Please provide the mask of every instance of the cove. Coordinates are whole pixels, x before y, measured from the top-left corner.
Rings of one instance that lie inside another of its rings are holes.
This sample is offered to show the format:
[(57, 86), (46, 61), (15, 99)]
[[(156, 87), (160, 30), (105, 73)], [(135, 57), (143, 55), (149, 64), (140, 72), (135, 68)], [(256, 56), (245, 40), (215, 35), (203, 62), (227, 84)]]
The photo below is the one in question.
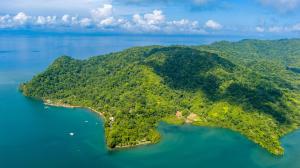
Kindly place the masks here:
[[(0, 161), (1, 167), (28, 167), (32, 168), (39, 167), (62, 167), (129, 167), (164, 167), (168, 166), (177, 167), (231, 167), (235, 168), (242, 167), (257, 168), (268, 167), (283, 168), (287, 167), (298, 168), (300, 164), (298, 160), (300, 149), (300, 144), (298, 140), (300, 137), (300, 132), (295, 132), (282, 139), (282, 143), (286, 150), (285, 156), (280, 157), (276, 157), (270, 154), (238, 133), (225, 129), (201, 127), (189, 125), (177, 126), (161, 123), (158, 128), (162, 135), (162, 139), (158, 144), (142, 146), (134, 148), (112, 151), (107, 150), (105, 144), (103, 128), (103, 122), (100, 116), (95, 113), (85, 109), (70, 109), (66, 108), (45, 106), (42, 102), (23, 97), (19, 92), (16, 85), (1, 85), (0, 89), (1, 93), (1, 122), (0, 133), (1, 138), (0, 143), (1, 148), (0, 155)], [(69, 135), (70, 131), (74, 133), (74, 137)]]
[[(226, 129), (199, 127), (189, 125), (175, 126), (161, 123), (158, 128), (162, 136), (161, 141), (157, 144), (116, 151), (108, 151), (105, 145), (103, 123), (100, 116), (85, 109), (72, 109), (56, 107), (47, 107), (41, 102), (24, 97), (18, 90), (19, 84), (29, 79), (35, 74), (46, 68), (57, 56), (65, 54), (80, 58), (85, 58), (89, 56), (118, 50), (132, 46), (139, 45), (164, 44), (186, 44), (190, 45), (210, 41), (201, 37), (196, 37), (183, 41), (187, 38), (171, 37), (139, 37), (133, 38), (121, 37), (117, 39), (113, 37), (55, 37), (41, 36), (37, 37), (31, 36), (20, 36), (6, 37), (0, 36), (0, 50), (6, 52), (0, 52), (0, 167), (7, 168), (54, 168), (60, 168), (71, 167), (75, 168), (88, 167), (118, 168), (153, 167), (190, 167), (217, 168), (221, 167), (238, 168), (300, 168), (300, 131), (294, 132), (284, 137), (281, 141), (285, 150), (284, 156), (277, 158), (239, 134)], [(69, 135), (74, 132), (74, 136)]]

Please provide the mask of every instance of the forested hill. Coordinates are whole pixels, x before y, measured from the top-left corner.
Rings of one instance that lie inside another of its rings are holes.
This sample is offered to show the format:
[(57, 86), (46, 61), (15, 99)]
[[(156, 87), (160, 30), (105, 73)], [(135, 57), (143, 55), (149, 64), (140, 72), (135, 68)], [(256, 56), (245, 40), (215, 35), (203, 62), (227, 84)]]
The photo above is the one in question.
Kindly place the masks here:
[(208, 126), (228, 128), (241, 133), (253, 141), (274, 154), (280, 155), (285, 150), (281, 147), (279, 138), (300, 126), (300, 74), (296, 71), (300, 66), (300, 40), (284, 40), (272, 41), (244, 40), (236, 43), (224, 42), (219, 42), (211, 45), (194, 47), (178, 46), (165, 47), (161, 46), (138, 47), (132, 48), (119, 52), (90, 58), (86, 60), (77, 60), (67, 56), (63, 56), (57, 59), (47, 70), (36, 76), (30, 81), (21, 85), (21, 90), (25, 95), (46, 101), (49, 100), (53, 103), (87, 107), (103, 113), (105, 120), (106, 143), (111, 148), (131, 146), (147, 143), (155, 143), (159, 141), (160, 136), (156, 129), (159, 122), (163, 121), (175, 124), (187, 123), (202, 126)]

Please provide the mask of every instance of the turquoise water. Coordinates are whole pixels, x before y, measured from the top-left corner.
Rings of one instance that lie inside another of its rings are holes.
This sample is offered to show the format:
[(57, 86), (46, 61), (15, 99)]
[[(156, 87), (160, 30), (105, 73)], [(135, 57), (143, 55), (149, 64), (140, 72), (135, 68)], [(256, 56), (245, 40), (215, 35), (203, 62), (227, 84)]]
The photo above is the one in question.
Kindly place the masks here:
[[(85, 109), (70, 109), (44, 106), (42, 102), (24, 97), (18, 90), (19, 83), (28, 80), (35, 74), (46, 68), (57, 56), (65, 54), (82, 59), (92, 55), (96, 55), (120, 50), (131, 46), (142, 45), (162, 44), (166, 45), (175, 44), (186, 44), (190, 45), (207, 43), (220, 39), (207, 39), (203, 37), (130, 37), (124, 36), (120, 37), (114, 36), (97, 37), (71, 36), (23, 36), (0, 36), (0, 168), (63, 168), (70, 167), (74, 168), (89, 167), (105, 168), (166, 167), (180, 168), (184, 167), (211, 168), (227, 167), (232, 168), (300, 168), (300, 131), (295, 132), (283, 138), (282, 143), (286, 150), (285, 156), (277, 157), (271, 155), (239, 134), (225, 129), (208, 128), (189, 126), (173, 126), (162, 123), (158, 128), (162, 134), (162, 141), (158, 144), (111, 152), (106, 149), (104, 141), (103, 122), (99, 116)], [(70, 136), (71, 131), (75, 136)]]

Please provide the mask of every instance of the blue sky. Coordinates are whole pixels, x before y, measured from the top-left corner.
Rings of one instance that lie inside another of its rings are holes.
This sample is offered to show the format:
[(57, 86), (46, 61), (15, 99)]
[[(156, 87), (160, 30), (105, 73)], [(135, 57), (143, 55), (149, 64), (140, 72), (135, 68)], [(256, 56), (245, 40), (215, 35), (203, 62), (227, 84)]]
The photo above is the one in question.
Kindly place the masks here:
[(15, 30), (20, 30), (60, 32), (89, 32), (112, 33), (156, 34), (189, 34), (212, 35), (285, 35), (299, 36), (300, 32), (300, 11), (300, 0), (50, 0), (11, 0), (7, 1), (1, 0), (0, 13), (0, 31)]

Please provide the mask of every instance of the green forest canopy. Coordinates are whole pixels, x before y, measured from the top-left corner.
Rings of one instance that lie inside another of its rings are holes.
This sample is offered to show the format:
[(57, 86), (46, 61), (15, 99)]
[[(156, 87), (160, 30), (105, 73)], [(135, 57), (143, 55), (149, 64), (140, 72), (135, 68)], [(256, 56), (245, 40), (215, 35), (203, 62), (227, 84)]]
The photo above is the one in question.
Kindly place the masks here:
[[(176, 124), (182, 124), (193, 115), (192, 125), (209, 126), (227, 128), (239, 132), (272, 153), (278, 155), (283, 154), (284, 150), (281, 146), (279, 140), (282, 136), (299, 127), (300, 123), (300, 76), (299, 72), (300, 64), (300, 40), (296, 39), (286, 40), (265, 41), (257, 40), (244, 40), (237, 42), (228, 42), (224, 41), (202, 46), (159, 46), (135, 47), (119, 52), (93, 57), (86, 60), (77, 60), (67, 56), (60, 57), (42, 73), (36, 76), (30, 81), (21, 85), (21, 89), (24, 95), (44, 100), (50, 100), (54, 102), (92, 108), (104, 114), (106, 142), (110, 148), (132, 146), (148, 142), (155, 143), (159, 141), (160, 136), (156, 129), (158, 122), (163, 121)], [(183, 116), (176, 115), (179, 111)]]

